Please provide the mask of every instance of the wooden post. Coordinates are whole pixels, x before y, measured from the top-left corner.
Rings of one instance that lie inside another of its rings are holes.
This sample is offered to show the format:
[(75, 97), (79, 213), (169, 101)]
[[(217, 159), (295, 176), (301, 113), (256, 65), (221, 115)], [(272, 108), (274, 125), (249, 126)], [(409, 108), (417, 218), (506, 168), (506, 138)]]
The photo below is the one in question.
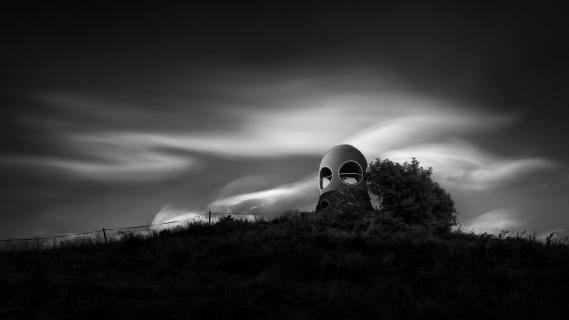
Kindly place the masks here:
[(102, 230), (104, 238), (105, 243), (108, 243), (107, 236), (106, 235), (105, 228), (102, 228)]
[(211, 226), (211, 211), (209, 211), (208, 214), (208, 225)]

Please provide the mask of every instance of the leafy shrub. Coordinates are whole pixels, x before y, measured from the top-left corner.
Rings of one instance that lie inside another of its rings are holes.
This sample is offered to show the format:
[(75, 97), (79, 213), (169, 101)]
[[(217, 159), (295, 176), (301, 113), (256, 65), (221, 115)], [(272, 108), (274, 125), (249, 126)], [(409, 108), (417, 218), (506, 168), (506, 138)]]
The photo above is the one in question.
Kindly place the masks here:
[(367, 172), (367, 178), (370, 191), (378, 196), (380, 203), (380, 210), (392, 213), (394, 217), (399, 218), (406, 223), (427, 225), (440, 233), (449, 232), (451, 227), (457, 224), (456, 211), (452, 197), (440, 185), (431, 180), (432, 168), (424, 169), (415, 158), (403, 164), (395, 163), (388, 159), (382, 160), (378, 158), (369, 165)]

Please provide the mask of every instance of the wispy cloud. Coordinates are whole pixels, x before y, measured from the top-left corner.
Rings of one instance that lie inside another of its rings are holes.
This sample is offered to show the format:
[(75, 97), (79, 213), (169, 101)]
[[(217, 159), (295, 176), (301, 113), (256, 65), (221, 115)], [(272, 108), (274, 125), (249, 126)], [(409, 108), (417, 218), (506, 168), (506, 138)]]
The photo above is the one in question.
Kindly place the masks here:
[(418, 107), (414, 114), (387, 119), (366, 127), (343, 140), (343, 142), (354, 145), (368, 157), (375, 157), (380, 153), (409, 146), (432, 142), (447, 141), (466, 133), (470, 133), (482, 130), (494, 130), (502, 127), (512, 122), (516, 118), (511, 115), (493, 115), (485, 113), (459, 112), (431, 107), (422, 109)]
[(111, 180), (116, 181), (125, 180), (134, 181), (161, 179), (183, 170), (196, 166), (196, 162), (192, 157), (171, 154), (158, 148), (151, 148), (138, 144), (123, 144), (117, 141), (101, 139), (91, 136), (74, 136), (65, 141), (78, 155), (72, 159), (58, 158), (44, 160), (42, 164), (64, 171), (68, 171), (80, 176), (97, 180)]
[(317, 180), (317, 176), (308, 176), (294, 183), (280, 185), (273, 188), (255, 192), (240, 194), (216, 200), (209, 205), (209, 209), (215, 212), (230, 213), (237, 213), (242, 214), (247, 213), (267, 215), (276, 215), (280, 214), (287, 209), (296, 209), (311, 210), (318, 197)]
[(233, 130), (225, 130), (221, 127), (212, 127), (206, 130), (186, 132), (178, 128), (170, 132), (154, 132), (122, 131), (94, 133), (74, 137), (86, 142), (91, 141), (113, 143), (119, 145), (152, 148), (170, 148), (211, 154), (227, 157), (273, 157), (308, 154), (313, 155), (322, 154), (333, 145), (343, 142), (352, 143), (369, 154), (373, 154), (423, 141), (439, 140), (443, 137), (472, 132), (476, 130), (497, 128), (506, 124), (512, 120), (512, 116), (460, 111), (455, 110), (446, 103), (415, 97), (398, 96), (391, 94), (339, 94), (329, 93), (329, 96), (310, 96), (303, 98), (266, 101), (272, 106), (265, 108), (238, 108), (239, 112), (229, 111), (222, 124), (230, 124)]
[(406, 116), (384, 121), (365, 128), (344, 140), (345, 143), (352, 144), (361, 150), (370, 161), (377, 157), (390, 159), (397, 162), (409, 161), (411, 157), (416, 157), (425, 166), (434, 167), (436, 176), (444, 185), (467, 189), (482, 190), (508, 184), (513, 181), (519, 181), (532, 176), (559, 167), (558, 163), (544, 158), (534, 157), (519, 158), (496, 155), (473, 145), (460, 138), (464, 134), (501, 128), (513, 122), (516, 116), (510, 115), (492, 115), (481, 113), (432, 112), (427, 114)]
[(90, 160), (79, 160), (57, 159), (45, 160), (44, 164), (63, 171), (72, 172), (77, 176), (95, 180), (111, 180), (117, 182), (122, 181), (138, 181), (162, 179), (167, 178), (176, 173), (182, 170), (189, 169), (192, 165), (192, 160), (186, 158), (169, 156), (158, 153), (145, 152), (121, 157), (115, 157), (108, 155), (102, 161)]
[(268, 177), (263, 176), (259, 175), (245, 175), (247, 176), (242, 176), (227, 183), (217, 191), (218, 198), (224, 198), (239, 194), (247, 193), (265, 189), (266, 188), (270, 188), (274, 182)]
[[(317, 181), (317, 176), (308, 176), (296, 182), (277, 186), (259, 191), (242, 193), (243, 189), (249, 187), (258, 187), (267, 183), (268, 181), (262, 177), (250, 176), (244, 176), (229, 183), (220, 190), (220, 198), (209, 204), (205, 210), (195, 210), (175, 209), (169, 206), (165, 206), (153, 219), (152, 224), (182, 220), (197, 221), (205, 221), (206, 217), (203, 212), (210, 210), (218, 217), (229, 214), (232, 214), (241, 219), (251, 219), (254, 217), (263, 217), (270, 218), (281, 214), (288, 209), (313, 210), (318, 196)], [(178, 222), (173, 225), (179, 225)]]
[(503, 231), (514, 231), (522, 226), (523, 223), (516, 211), (510, 208), (502, 208), (490, 211), (478, 216), (462, 225), (462, 230), (468, 232), (482, 233), (484, 232), (493, 234), (497, 234)]
[(468, 143), (458, 140), (445, 144), (425, 144), (383, 152), (380, 156), (399, 162), (409, 161), (410, 157), (416, 157), (425, 166), (434, 168), (436, 178), (445, 185), (455, 188), (478, 190), (487, 190), (515, 182), (524, 181), (538, 174), (542, 174), (558, 167), (558, 163), (542, 158), (511, 158), (498, 156), (482, 150)]

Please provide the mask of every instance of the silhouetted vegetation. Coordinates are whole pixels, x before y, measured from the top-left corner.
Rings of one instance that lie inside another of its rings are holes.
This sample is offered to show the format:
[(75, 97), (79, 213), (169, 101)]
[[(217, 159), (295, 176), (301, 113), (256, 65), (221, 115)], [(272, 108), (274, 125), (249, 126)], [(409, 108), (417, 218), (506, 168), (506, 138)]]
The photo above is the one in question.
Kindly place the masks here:
[(382, 160), (378, 158), (369, 165), (366, 173), (370, 191), (378, 196), (380, 203), (381, 211), (390, 212), (396, 217), (409, 224), (419, 224), (428, 226), (440, 233), (448, 232), (452, 226), (457, 225), (456, 211), (452, 197), (437, 183), (431, 180), (431, 176), (433, 172), (432, 168), (424, 169), (416, 158), (412, 158), (410, 162), (399, 164), (387, 159)]
[(292, 212), (272, 221), (247, 222), (226, 218), (214, 225), (192, 224), (184, 228), (163, 231), (147, 237), (127, 233), (122, 240), (105, 244), (87, 242), (67, 243), (56, 249), (0, 252), (0, 319), (160, 318), (221, 319), (225, 318), (330, 319), (374, 318), (393, 319), (489, 318), (524, 319), (552, 316), (568, 311), (563, 296), (569, 282), (569, 247), (559, 241), (539, 242), (532, 238), (452, 233), (438, 235), (430, 228), (419, 225), (409, 225), (391, 216), (375, 212), (343, 212), (325, 211), (319, 214)]

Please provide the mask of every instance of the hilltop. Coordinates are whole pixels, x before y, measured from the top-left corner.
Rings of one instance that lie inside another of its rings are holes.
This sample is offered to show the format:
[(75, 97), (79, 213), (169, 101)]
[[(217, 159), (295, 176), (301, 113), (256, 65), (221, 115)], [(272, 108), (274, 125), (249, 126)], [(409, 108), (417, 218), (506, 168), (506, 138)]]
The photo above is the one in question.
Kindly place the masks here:
[(526, 319), (552, 317), (569, 311), (564, 295), (569, 283), (569, 247), (561, 241), (542, 243), (531, 237), (479, 235), (457, 232), (438, 234), (425, 227), (407, 225), (389, 215), (371, 211), (326, 211), (318, 215), (293, 212), (271, 221), (246, 222), (226, 218), (214, 225), (195, 223), (183, 228), (162, 231), (148, 237), (128, 235), (121, 241), (104, 244), (86, 241), (65, 244), (56, 249), (0, 252), (0, 319), (78, 319), (83, 318), (112, 319), (150, 318), (171, 319), (221, 319), (225, 318), (326, 319), (381, 318), (385, 319), (504, 318)]

